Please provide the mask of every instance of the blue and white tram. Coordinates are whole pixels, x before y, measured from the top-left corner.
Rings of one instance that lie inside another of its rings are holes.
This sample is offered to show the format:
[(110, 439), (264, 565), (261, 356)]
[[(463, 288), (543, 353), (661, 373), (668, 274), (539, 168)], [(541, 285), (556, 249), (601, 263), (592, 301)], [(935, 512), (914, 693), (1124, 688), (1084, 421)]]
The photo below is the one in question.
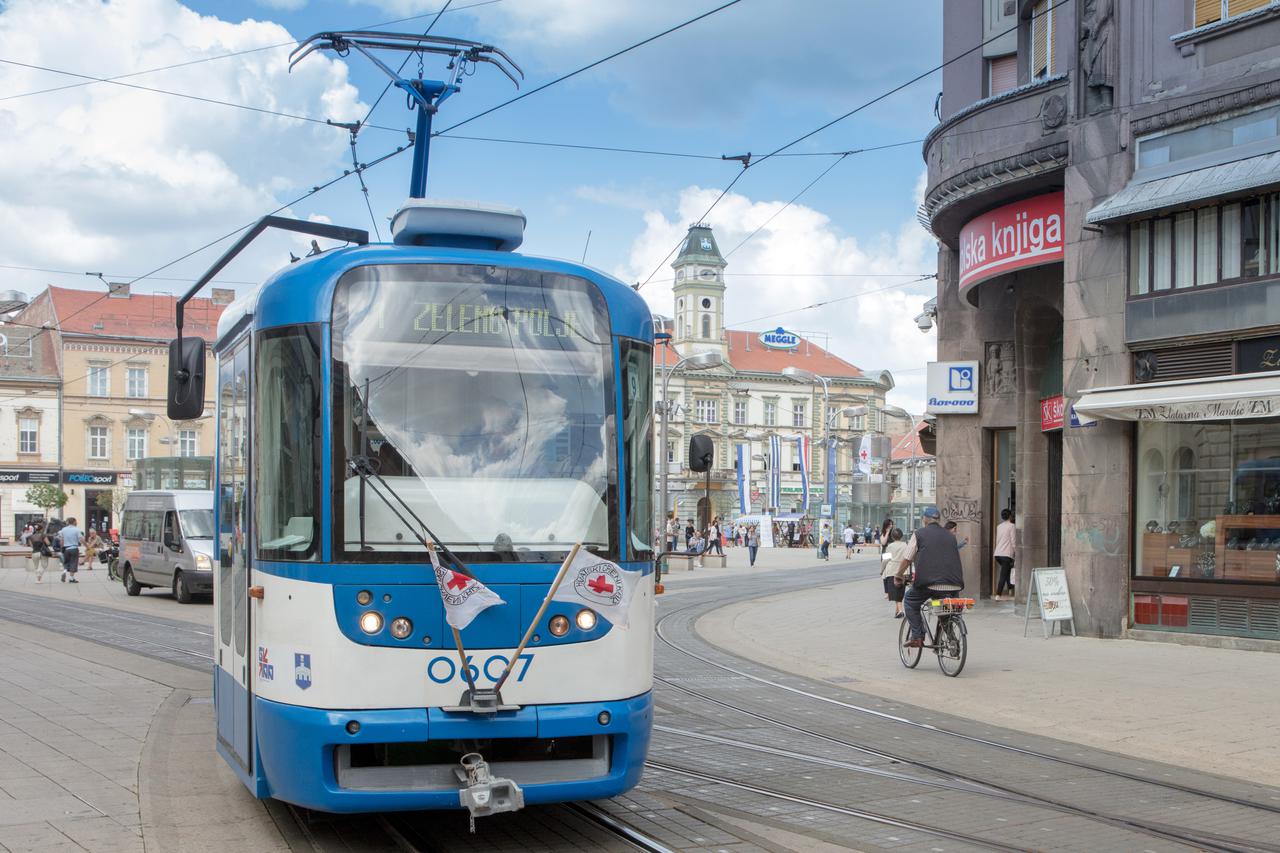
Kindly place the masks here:
[[(525, 219), (517, 211), (439, 205), (415, 199), (394, 220), (395, 243), (333, 249), (288, 266), (224, 313), (217, 334), (217, 522), (221, 541), (215, 588), (215, 694), (217, 749), (253, 793), (317, 810), (347, 812), (460, 807), (461, 756), (478, 752), (496, 775), (520, 785), (526, 804), (617, 796), (640, 779), (651, 733), (654, 599), (652, 537), (652, 328), (646, 303), (625, 284), (586, 266), (516, 254)], [(485, 714), (460, 707), (471, 675), (477, 688), (494, 686), (570, 548), (576, 543), (644, 576), (624, 629), (581, 607), (552, 602), (502, 690), (503, 710)], [(461, 634), (469, 672), (463, 670), (414, 516), (506, 604), (486, 610)], [(178, 340), (173, 348), (170, 406), (204, 398), (182, 383), (201, 382), (195, 342)], [(323, 234), (324, 226), (296, 222), (294, 229)], [(359, 475), (362, 465), (378, 473), (375, 481)]]

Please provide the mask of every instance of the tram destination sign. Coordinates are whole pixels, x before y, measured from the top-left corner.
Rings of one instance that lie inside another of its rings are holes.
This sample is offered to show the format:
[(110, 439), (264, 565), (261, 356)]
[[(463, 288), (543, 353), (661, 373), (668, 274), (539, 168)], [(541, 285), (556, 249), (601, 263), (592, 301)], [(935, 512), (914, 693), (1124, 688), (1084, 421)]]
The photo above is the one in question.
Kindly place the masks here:
[(778, 328), (760, 333), (759, 340), (766, 348), (784, 350), (795, 349), (803, 339), (797, 334), (778, 326)]

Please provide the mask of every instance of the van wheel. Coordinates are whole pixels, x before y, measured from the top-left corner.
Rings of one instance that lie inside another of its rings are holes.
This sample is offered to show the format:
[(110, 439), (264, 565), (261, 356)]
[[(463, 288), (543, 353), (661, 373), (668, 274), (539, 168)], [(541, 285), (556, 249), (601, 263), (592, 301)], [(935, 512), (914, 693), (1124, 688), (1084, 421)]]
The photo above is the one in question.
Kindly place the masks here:
[(190, 603), (192, 599), (192, 594), (188, 586), (184, 574), (180, 571), (176, 571), (173, 583), (173, 594), (175, 598), (179, 603), (186, 604)]
[(135, 579), (131, 567), (126, 566), (124, 570), (123, 579), (123, 585), (128, 596), (139, 596), (142, 587)]

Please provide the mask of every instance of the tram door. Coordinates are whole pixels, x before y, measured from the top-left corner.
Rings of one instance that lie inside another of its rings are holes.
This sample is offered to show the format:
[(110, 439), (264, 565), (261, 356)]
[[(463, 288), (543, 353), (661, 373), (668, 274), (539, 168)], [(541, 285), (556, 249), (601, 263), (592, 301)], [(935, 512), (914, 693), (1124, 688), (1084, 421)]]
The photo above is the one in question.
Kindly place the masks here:
[(218, 738), (247, 772), (251, 772), (251, 668), (256, 662), (252, 653), (248, 593), (251, 553), (251, 512), (248, 476), (251, 470), (250, 423), (250, 350), (247, 336), (221, 357), (218, 374), (219, 442), (217, 509), (220, 547), (218, 574), (215, 581), (215, 601), (217, 612), (217, 642)]

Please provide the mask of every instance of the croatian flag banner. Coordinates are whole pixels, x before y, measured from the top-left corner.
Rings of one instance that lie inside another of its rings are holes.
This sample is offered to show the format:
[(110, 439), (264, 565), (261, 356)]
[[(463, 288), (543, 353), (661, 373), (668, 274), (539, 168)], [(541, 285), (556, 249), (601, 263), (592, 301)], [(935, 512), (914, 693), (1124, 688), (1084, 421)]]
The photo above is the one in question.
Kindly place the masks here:
[(737, 483), (739, 502), (739, 514), (746, 515), (750, 512), (749, 479), (749, 462), (748, 445), (739, 442), (736, 446), (737, 478)]
[(588, 606), (614, 624), (623, 627), (627, 626), (631, 600), (642, 579), (641, 571), (625, 571), (613, 562), (599, 557), (580, 548), (569, 565), (558, 588), (550, 600)]
[(450, 626), (462, 631), (482, 612), (492, 606), (504, 604), (502, 599), (473, 577), (442, 567), (435, 549), (431, 548), (429, 552), (437, 583), (444, 606), (446, 620)]
[(807, 436), (797, 434), (795, 438), (797, 454), (799, 458), (802, 490), (802, 504), (807, 511), (809, 504), (809, 440)]
[(777, 435), (770, 435), (770, 446), (768, 504), (771, 512), (776, 510), (780, 505), (781, 499), (780, 485), (781, 481), (781, 437)]

